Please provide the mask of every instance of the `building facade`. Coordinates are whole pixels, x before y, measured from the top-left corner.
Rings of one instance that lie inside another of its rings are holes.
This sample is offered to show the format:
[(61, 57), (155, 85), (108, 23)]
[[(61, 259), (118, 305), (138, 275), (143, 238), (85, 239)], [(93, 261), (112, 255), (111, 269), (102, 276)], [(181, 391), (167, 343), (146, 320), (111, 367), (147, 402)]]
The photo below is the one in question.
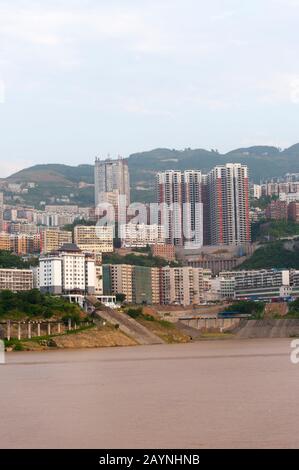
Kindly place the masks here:
[(222, 296), (225, 297), (248, 300), (269, 300), (276, 298), (288, 297), (292, 292), (292, 285), (296, 286), (296, 282), (291, 282), (290, 270), (262, 269), (263, 270), (233, 271), (220, 273), (221, 291)]
[(21, 291), (25, 291), (33, 289), (33, 274), (32, 270), (22, 269), (0, 269), (0, 290), (10, 290), (16, 292)]
[(129, 223), (121, 226), (120, 235), (122, 242), (122, 246), (127, 248), (132, 247), (145, 247), (148, 245), (163, 244), (165, 241), (165, 236), (164, 227), (160, 225), (156, 224), (137, 224)]
[(103, 265), (103, 291), (104, 295), (109, 295), (124, 294), (126, 302), (140, 304), (172, 304), (186, 306), (199, 304), (203, 301), (204, 295), (204, 270), (197, 268), (182, 267), (174, 268), (170, 267), (156, 268), (127, 265)]
[(40, 291), (59, 295), (78, 294), (82, 295), (95, 293), (96, 279), (96, 267), (94, 257), (84, 254), (75, 244), (65, 244), (56, 252), (40, 257), (39, 264), (39, 285)]
[(288, 217), (288, 204), (286, 201), (274, 200), (267, 206), (265, 214), (268, 219), (279, 221), (280, 220), (282, 220), (287, 221)]
[(72, 232), (68, 231), (61, 230), (57, 228), (45, 228), (40, 232), (41, 248), (41, 253), (49, 253), (57, 250), (61, 248), (64, 244), (68, 243), (72, 243)]
[(110, 252), (113, 252), (113, 241), (114, 233), (113, 226), (109, 226), (95, 225), (91, 226), (81, 225), (77, 225), (74, 229), (74, 241), (77, 246), (84, 252), (88, 252), (98, 254)]
[(95, 206), (103, 202), (107, 202), (107, 194), (112, 194), (125, 195), (127, 205), (130, 205), (130, 180), (127, 160), (122, 158), (101, 160), (98, 157), (95, 161), (95, 171), (94, 175), (95, 181)]
[(159, 172), (156, 176), (156, 199), (159, 206), (159, 212), (158, 216), (159, 224), (164, 226), (166, 243), (178, 246), (183, 246), (193, 248), (200, 248), (203, 244), (203, 216), (202, 193), (201, 181), (202, 177), (201, 172), (192, 170), (183, 172), (170, 170), (172, 171)]
[(203, 221), (209, 226), (209, 238), (208, 243), (212, 245), (219, 245), (223, 244), (230, 245), (234, 244), (239, 245), (251, 242), (249, 206), (249, 194), (248, 167), (238, 163), (232, 164), (229, 163), (222, 166), (218, 166), (211, 170), (207, 176), (206, 181), (208, 197), (208, 221)]

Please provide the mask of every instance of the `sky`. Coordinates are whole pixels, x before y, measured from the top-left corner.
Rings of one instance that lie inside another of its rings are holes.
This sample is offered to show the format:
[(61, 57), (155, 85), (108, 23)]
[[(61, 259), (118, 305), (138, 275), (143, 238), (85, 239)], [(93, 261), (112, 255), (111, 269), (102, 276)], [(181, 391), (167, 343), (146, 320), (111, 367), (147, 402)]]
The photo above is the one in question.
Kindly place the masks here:
[(72, 164), (93, 163), (94, 157), (119, 156), (160, 147), (177, 148), (217, 148), (220, 152), (251, 145), (274, 145), (284, 148), (299, 142), (299, 0), (161, 0), (44, 0), (40, 1), (0, 0), (0, 178), (20, 169), (38, 163), (61, 163)]

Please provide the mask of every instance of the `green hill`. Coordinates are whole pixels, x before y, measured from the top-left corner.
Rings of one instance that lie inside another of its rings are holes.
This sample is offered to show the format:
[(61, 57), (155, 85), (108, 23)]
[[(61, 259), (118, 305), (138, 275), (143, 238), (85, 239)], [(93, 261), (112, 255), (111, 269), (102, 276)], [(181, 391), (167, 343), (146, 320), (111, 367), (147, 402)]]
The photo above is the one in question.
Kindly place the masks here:
[[(162, 148), (133, 154), (128, 159), (131, 178), (132, 194), (132, 201), (154, 201), (154, 177), (156, 172), (171, 169), (177, 170), (194, 169), (200, 169), (205, 172), (212, 168), (213, 166), (230, 162), (240, 162), (249, 166), (251, 179), (257, 182), (261, 179), (283, 175), (288, 172), (299, 172), (299, 143), (287, 149), (283, 150), (275, 147), (265, 146), (257, 146), (235, 149), (223, 155), (216, 150), (190, 149), (179, 150)], [(93, 184), (93, 164), (87, 165), (71, 166), (60, 164), (46, 164), (31, 167), (21, 171), (9, 177), (6, 181), (19, 183), (34, 182), (41, 186), (43, 190), (52, 184), (53, 188), (50, 192), (54, 195), (64, 193), (69, 194), (75, 191), (74, 201), (80, 203), (82, 195), (78, 189), (80, 183)], [(93, 204), (93, 190), (89, 188), (86, 192), (81, 204)], [(47, 200), (52, 196), (47, 195)], [(28, 199), (30, 203), (30, 193)]]

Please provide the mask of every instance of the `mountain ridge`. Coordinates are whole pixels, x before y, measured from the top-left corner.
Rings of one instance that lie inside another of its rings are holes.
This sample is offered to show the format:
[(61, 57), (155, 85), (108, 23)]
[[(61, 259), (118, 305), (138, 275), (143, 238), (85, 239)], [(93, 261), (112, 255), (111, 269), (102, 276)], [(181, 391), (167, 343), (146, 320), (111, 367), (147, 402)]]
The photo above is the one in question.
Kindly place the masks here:
[[(281, 176), (288, 172), (299, 172), (299, 142), (285, 149), (281, 149), (277, 147), (260, 145), (235, 149), (223, 154), (215, 149), (194, 149), (188, 148), (180, 150), (165, 148), (159, 148), (131, 154), (128, 158), (132, 190), (132, 200), (144, 202), (153, 200), (154, 194), (154, 176), (157, 171), (174, 170), (199, 169), (206, 172), (216, 165), (239, 162), (245, 164), (249, 167), (250, 177), (253, 181), (258, 182), (264, 178)], [(53, 186), (57, 188), (63, 187), (68, 188), (79, 188), (79, 183), (89, 185), (93, 184), (94, 164), (81, 164), (76, 166), (51, 163), (49, 164), (39, 164), (19, 171), (1, 180), (10, 183), (25, 183), (32, 182), (45, 187)]]

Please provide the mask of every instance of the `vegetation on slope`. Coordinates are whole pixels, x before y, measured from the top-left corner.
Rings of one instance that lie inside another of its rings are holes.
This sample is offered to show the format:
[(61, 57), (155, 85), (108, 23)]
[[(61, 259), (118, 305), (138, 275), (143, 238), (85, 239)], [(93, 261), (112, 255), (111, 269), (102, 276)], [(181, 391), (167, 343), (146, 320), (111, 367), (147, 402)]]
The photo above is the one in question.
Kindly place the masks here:
[(247, 301), (238, 301), (240, 302), (236, 302), (225, 309), (226, 312), (236, 312), (242, 314), (246, 314), (251, 315), (253, 319), (254, 318), (258, 319), (263, 318), (264, 315), (265, 305), (263, 302)]
[(145, 327), (165, 341), (167, 343), (185, 343), (190, 341), (190, 337), (187, 336), (179, 330), (176, 327), (173, 323), (164, 320), (155, 316), (144, 313), (143, 308), (141, 307), (134, 308), (130, 307), (131, 308), (125, 309), (126, 313)]
[(287, 268), (299, 269), (299, 246), (298, 242), (286, 242), (282, 241), (277, 241), (268, 243), (262, 246), (254, 252), (252, 256), (238, 267), (238, 269), (252, 269), (275, 268), (282, 268), (289, 269)]
[(299, 318), (299, 298), (294, 301), (289, 303), (289, 310), (285, 318)]
[(9, 269), (14, 269), (12, 268), (21, 269), (27, 269), (31, 266), (36, 265), (37, 261), (36, 257), (29, 260), (30, 261), (25, 261), (20, 257), (9, 252), (8, 251), (0, 250), (0, 268)]
[(8, 290), (0, 291), (0, 319), (5, 319), (38, 318), (50, 319), (51, 317), (55, 317), (63, 319), (70, 318), (75, 321), (79, 320), (82, 313), (80, 307), (76, 304), (70, 303), (64, 298), (55, 296), (42, 294), (39, 290), (35, 289), (30, 291), (18, 292), (16, 293)]
[[(124, 256), (122, 256), (116, 253), (103, 253), (103, 264), (126, 264), (138, 266), (151, 267), (163, 267), (169, 265), (169, 262), (162, 258), (152, 256), (150, 252), (147, 256), (140, 255), (133, 254), (135, 253), (130, 253)], [(170, 265), (175, 267), (180, 265), (176, 262), (171, 262)]]
[(299, 236), (299, 224), (291, 221), (260, 221), (252, 225), (252, 235), (253, 241), (264, 241), (265, 239), (272, 240), (297, 236)]

